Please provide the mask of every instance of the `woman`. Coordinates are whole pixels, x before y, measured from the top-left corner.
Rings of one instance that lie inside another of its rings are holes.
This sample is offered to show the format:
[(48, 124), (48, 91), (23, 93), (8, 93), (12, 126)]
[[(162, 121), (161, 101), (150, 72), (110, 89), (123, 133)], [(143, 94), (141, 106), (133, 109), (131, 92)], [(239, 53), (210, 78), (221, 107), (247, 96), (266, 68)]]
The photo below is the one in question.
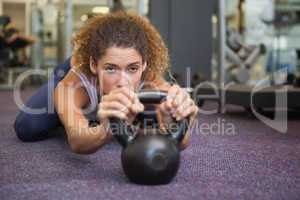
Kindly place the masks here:
[[(168, 52), (158, 32), (149, 22), (136, 15), (123, 13), (114, 13), (95, 17), (89, 20), (73, 39), (74, 49), (72, 57), (66, 64), (58, 67), (50, 81), (54, 82), (55, 89), (53, 97), (56, 113), (52, 114), (31, 115), (22, 111), (18, 115), (15, 124), (15, 129), (18, 137), (24, 141), (33, 141), (44, 138), (49, 134), (49, 130), (63, 123), (71, 149), (75, 152), (84, 154), (93, 153), (112, 138), (108, 125), (108, 117), (117, 117), (132, 123), (136, 115), (144, 110), (144, 106), (138, 101), (137, 92), (141, 89), (154, 89), (167, 91), (167, 100), (156, 107), (161, 128), (170, 121), (170, 116), (180, 120), (188, 116), (193, 119), (198, 112), (198, 108), (186, 92), (177, 85), (170, 85), (162, 78), (169, 65)], [(26, 106), (33, 108), (38, 108), (51, 102), (52, 98), (47, 98), (47, 85), (45, 85), (30, 99)], [(188, 143), (188, 135), (187, 133), (180, 147), (184, 149)], [(97, 120), (101, 123), (91, 127), (90, 120)]]

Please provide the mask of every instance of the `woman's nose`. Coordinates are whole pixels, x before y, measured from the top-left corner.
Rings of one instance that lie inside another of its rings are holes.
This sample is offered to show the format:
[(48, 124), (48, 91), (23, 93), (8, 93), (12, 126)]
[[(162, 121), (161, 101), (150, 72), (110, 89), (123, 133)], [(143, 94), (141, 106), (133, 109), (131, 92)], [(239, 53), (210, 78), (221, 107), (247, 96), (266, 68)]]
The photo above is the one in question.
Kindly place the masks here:
[(131, 84), (130, 76), (125, 72), (122, 71), (119, 77), (118, 84), (117, 82), (117, 87), (119, 87), (130, 86)]

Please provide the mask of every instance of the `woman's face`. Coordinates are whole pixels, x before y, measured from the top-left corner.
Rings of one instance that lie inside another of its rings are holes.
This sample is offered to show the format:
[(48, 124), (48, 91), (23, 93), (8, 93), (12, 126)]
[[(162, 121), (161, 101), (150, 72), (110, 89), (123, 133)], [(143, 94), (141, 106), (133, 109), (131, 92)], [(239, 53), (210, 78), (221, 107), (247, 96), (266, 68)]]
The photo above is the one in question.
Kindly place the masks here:
[(112, 90), (118, 87), (130, 87), (137, 91), (141, 80), (142, 74), (146, 67), (146, 63), (147, 62), (143, 63), (141, 55), (133, 48), (122, 48), (113, 46), (107, 49), (106, 52), (102, 58), (98, 60), (97, 65), (93, 67), (95, 72), (98, 76), (100, 89), (101, 94), (108, 94)]

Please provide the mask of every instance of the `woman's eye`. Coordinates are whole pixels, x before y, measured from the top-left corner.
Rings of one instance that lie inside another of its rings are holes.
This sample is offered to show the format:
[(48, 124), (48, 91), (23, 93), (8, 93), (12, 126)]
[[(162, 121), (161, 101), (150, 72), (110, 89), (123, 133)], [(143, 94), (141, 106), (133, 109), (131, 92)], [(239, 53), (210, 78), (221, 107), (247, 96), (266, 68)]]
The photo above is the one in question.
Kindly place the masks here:
[(105, 68), (105, 71), (109, 73), (114, 73), (116, 70), (116, 68), (112, 66), (109, 66)]
[(129, 67), (128, 71), (131, 73), (135, 73), (138, 69), (138, 67)]

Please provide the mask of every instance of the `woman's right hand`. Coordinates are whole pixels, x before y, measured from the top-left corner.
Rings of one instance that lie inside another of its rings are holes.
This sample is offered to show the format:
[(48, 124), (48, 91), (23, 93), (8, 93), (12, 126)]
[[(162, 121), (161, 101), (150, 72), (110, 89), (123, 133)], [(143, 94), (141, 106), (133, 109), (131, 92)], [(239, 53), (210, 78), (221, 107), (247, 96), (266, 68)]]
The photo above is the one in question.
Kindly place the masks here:
[(99, 107), (97, 115), (98, 115), (98, 119), (100, 120), (100, 123), (107, 127), (109, 120), (107, 120), (111, 117), (116, 117), (124, 120), (131, 123), (135, 117), (138, 113), (143, 111), (144, 110), (144, 106), (140, 102), (134, 90), (126, 87), (120, 87), (122, 88), (117, 88), (111, 91), (109, 94), (102, 96), (101, 102), (99, 103)]

